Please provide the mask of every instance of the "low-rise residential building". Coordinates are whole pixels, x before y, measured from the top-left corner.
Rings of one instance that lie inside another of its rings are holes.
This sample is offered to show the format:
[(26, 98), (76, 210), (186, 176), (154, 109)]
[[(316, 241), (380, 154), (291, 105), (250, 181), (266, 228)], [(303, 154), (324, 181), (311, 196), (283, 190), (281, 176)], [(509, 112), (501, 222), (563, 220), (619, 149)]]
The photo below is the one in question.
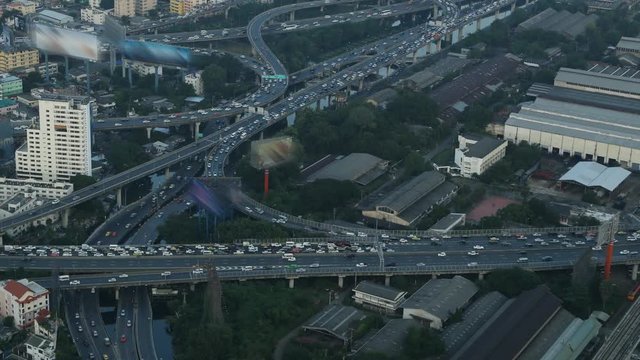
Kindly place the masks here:
[(31, 1), (25, 0), (16, 0), (6, 5), (6, 9), (9, 10), (15, 10), (19, 11), (22, 15), (26, 15), (28, 14), (35, 13), (36, 9), (36, 3)]
[(5, 99), (19, 94), (23, 92), (22, 79), (12, 75), (5, 73), (0, 74), (0, 99)]
[(0, 115), (6, 115), (12, 112), (18, 108), (18, 104), (17, 101), (10, 99), (2, 99), (4, 100), (0, 100)]
[(201, 75), (202, 75), (202, 71), (195, 71), (197, 72), (190, 73), (186, 75), (185, 74), (184, 81), (185, 83), (193, 87), (196, 95), (201, 96), (203, 95), (204, 91), (204, 84)]
[(369, 306), (390, 313), (395, 312), (405, 300), (406, 292), (394, 289), (394, 288), (377, 284), (369, 281), (361, 281), (353, 290), (354, 293), (353, 298), (356, 303)]
[(73, 193), (73, 184), (65, 182), (51, 182), (32, 179), (19, 179), (1, 178), (0, 176), (0, 201), (5, 201), (17, 194), (26, 192), (33, 193), (37, 196), (48, 199), (58, 199)]
[[(37, 196), (34, 192), (27, 192), (17, 194), (6, 200), (0, 204), (0, 220), (13, 216), (20, 213), (31, 211), (43, 205), (49, 200), (45, 198)], [(6, 233), (11, 236), (15, 236), (27, 230), (31, 226), (49, 225), (55, 222), (59, 219), (59, 215), (56, 212), (37, 219), (29, 223), (24, 223), (5, 230)]]
[(38, 316), (48, 316), (49, 312), (49, 291), (36, 283), (27, 279), (20, 280), (7, 280), (0, 282), (0, 316), (4, 317), (13, 316), (15, 326), (19, 328), (25, 328), (31, 325)]
[(7, 72), (19, 68), (33, 66), (39, 64), (39, 52), (35, 49), (24, 47), (5, 47), (0, 49), (0, 72)]
[(616, 46), (616, 55), (629, 54), (640, 55), (640, 38), (628, 37), (622, 37), (619, 41)]
[(464, 177), (471, 177), (474, 175), (481, 175), (494, 164), (506, 156), (507, 141), (485, 136), (478, 136), (466, 134), (464, 135), (460, 134), (458, 137), (459, 146), (455, 149), (454, 158), (455, 164), (459, 167), (460, 175)]
[(81, 19), (82, 21), (98, 25), (103, 25), (106, 17), (112, 10), (104, 10), (97, 8), (89, 7), (91, 8), (87, 8), (81, 9)]
[(144, 62), (132, 61), (127, 61), (128, 66), (135, 72), (142, 76), (151, 75), (155, 75), (156, 71), (156, 67), (158, 70), (158, 75), (162, 76), (162, 66), (143, 63)]
[(192, 12), (199, 6), (201, 6), (209, 2), (206, 0), (170, 0), (170, 12), (180, 15), (184, 15)]
[(29, 359), (34, 360), (55, 360), (55, 352), (56, 346), (55, 342), (43, 337), (36, 335), (31, 335), (24, 344), (26, 348), (26, 352)]

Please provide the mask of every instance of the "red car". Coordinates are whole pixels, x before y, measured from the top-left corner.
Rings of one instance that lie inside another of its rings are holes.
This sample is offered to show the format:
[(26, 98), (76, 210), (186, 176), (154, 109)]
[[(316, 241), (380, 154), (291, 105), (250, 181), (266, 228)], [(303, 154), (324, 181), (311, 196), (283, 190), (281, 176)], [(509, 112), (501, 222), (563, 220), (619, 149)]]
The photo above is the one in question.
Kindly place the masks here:
[(122, 343), (126, 343), (127, 339), (125, 335), (123, 334), (120, 338), (120, 342)]

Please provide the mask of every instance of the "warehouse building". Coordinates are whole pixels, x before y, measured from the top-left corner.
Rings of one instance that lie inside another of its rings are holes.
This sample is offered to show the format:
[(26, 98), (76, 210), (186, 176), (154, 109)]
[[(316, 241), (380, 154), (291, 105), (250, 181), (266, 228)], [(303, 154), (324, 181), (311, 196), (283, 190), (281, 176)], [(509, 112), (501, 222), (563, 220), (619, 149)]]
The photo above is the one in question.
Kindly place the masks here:
[(445, 204), (451, 200), (456, 193), (458, 188), (455, 184), (445, 181), (445, 176), (435, 171), (427, 171), (413, 178), (396, 188), (376, 204), (374, 209), (362, 211), (363, 216), (373, 219), (381, 220), (386, 222), (403, 226), (409, 226), (418, 220), (423, 216), (431, 212), (435, 206)]
[(312, 331), (321, 333), (338, 339), (346, 343), (349, 341), (352, 325), (357, 322), (363, 320), (366, 316), (363, 312), (353, 307), (336, 304), (330, 304), (302, 325), (302, 329), (306, 331)]
[(626, 37), (622, 37), (619, 41), (616, 46), (616, 55), (629, 54), (640, 55), (640, 38)]
[(368, 338), (364, 344), (355, 352), (356, 357), (366, 359), (369, 354), (383, 354), (391, 358), (398, 355), (404, 347), (405, 340), (411, 328), (420, 328), (419, 322), (411, 319), (391, 319), (379, 330), (373, 336)]
[(640, 99), (640, 71), (634, 71), (628, 70), (620, 71), (621, 68), (597, 65), (588, 70), (583, 70), (568, 68), (560, 68), (554, 81), (554, 85), (567, 88), (606, 94), (637, 99)]
[(398, 290), (388, 286), (385, 286), (368, 281), (361, 281), (353, 290), (354, 293), (353, 298), (356, 304), (367, 305), (377, 310), (381, 310), (385, 312), (393, 313), (398, 309), (405, 299), (406, 292)]
[(387, 169), (389, 162), (370, 154), (364, 153), (353, 153), (346, 156), (337, 156), (329, 155), (306, 168), (301, 171), (301, 174), (306, 177), (306, 182), (311, 182), (321, 179), (328, 179), (340, 181), (350, 181), (360, 185), (367, 185), (385, 173)]
[(477, 286), (471, 281), (461, 276), (457, 275), (450, 279), (432, 279), (415, 292), (406, 300), (402, 306), (403, 312), (403, 319), (415, 319), (428, 322), (431, 328), (441, 329), (446, 321), (457, 311), (465, 306), (478, 290)]
[(558, 181), (572, 183), (597, 190), (602, 189), (612, 193), (631, 173), (627, 170), (620, 167), (607, 167), (596, 162), (583, 161), (578, 163), (562, 176)]
[[(505, 124), (505, 139), (515, 143), (525, 142), (540, 145), (543, 150), (565, 156), (574, 156), (591, 161), (596, 161), (603, 164), (618, 163), (623, 167), (635, 170), (640, 170), (640, 125), (637, 114), (629, 111), (606, 109), (591, 105), (572, 103), (539, 97), (534, 102), (523, 106), (519, 112), (510, 114)], [(637, 90), (640, 96), (640, 86)]]
[(544, 30), (558, 33), (568, 38), (573, 38), (585, 32), (588, 26), (596, 23), (597, 15), (585, 15), (579, 12), (571, 13), (565, 10), (557, 11), (551, 8), (548, 8), (518, 25), (517, 31)]

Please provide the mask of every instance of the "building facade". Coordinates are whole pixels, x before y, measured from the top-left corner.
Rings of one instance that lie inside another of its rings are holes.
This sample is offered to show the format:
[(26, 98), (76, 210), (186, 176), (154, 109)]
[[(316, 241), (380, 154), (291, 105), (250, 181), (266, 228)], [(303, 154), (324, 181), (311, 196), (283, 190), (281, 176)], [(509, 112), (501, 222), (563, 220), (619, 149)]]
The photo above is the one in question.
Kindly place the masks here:
[(11, 316), (14, 318), (14, 323), (17, 328), (23, 329), (31, 325), (39, 315), (45, 314), (49, 313), (49, 291), (36, 283), (27, 279), (19, 280), (7, 280), (0, 283), (0, 316), (4, 317)]
[(157, 6), (157, 0), (136, 0), (135, 5), (135, 9), (136, 15), (140, 16), (144, 16), (148, 14), (150, 10), (155, 10)]
[(196, 95), (201, 96), (203, 95), (204, 91), (204, 84), (201, 75), (202, 75), (202, 71), (199, 71), (185, 75), (184, 80), (185, 83), (192, 86), (194, 89)]
[(91, 110), (93, 102), (88, 97), (79, 99), (39, 100), (39, 128), (27, 129), (27, 140), (16, 152), (16, 173), (19, 178), (30, 178), (47, 182), (64, 181), (69, 181), (71, 177), (78, 174), (91, 176)]
[(114, 5), (114, 16), (119, 18), (124, 16), (131, 17), (135, 16), (136, 4), (136, 0), (115, 0)]
[(7, 72), (19, 68), (33, 66), (39, 64), (39, 53), (37, 49), (23, 48), (4, 48), (0, 50), (0, 72)]
[(507, 141), (505, 141), (489, 137), (474, 137), (462, 135), (458, 135), (459, 147), (455, 149), (454, 158), (455, 164), (459, 167), (461, 176), (466, 177), (471, 177), (474, 175), (480, 175), (490, 168), (494, 164), (503, 158), (506, 155)]
[(24, 344), (25, 344), (25, 348), (28, 358), (32, 360), (55, 360), (56, 357), (55, 354), (56, 347), (55, 342), (43, 337), (36, 335), (31, 335)]
[(180, 15), (184, 15), (193, 12), (198, 7), (208, 3), (208, 0), (170, 0), (170, 12)]
[(73, 184), (65, 182), (49, 182), (30, 179), (18, 179), (0, 178), (0, 202), (6, 201), (17, 194), (24, 193), (34, 193), (36, 196), (48, 199), (58, 199), (73, 193)]
[(622, 37), (619, 41), (616, 46), (616, 55), (629, 54), (640, 55), (640, 38), (626, 37)]
[(619, 75), (615, 75), (599, 72), (568, 68), (560, 68), (554, 80), (554, 85), (556, 86), (591, 92), (611, 95), (636, 99), (640, 99), (640, 79)]
[[(16, 194), (10, 198), (0, 203), (0, 220), (13, 216), (20, 213), (31, 211), (51, 201), (45, 198), (37, 196), (34, 192), (25, 192), (23, 193)], [(46, 226), (58, 221), (59, 217), (58, 213), (53, 213), (37, 219), (29, 223), (24, 223), (5, 230), (6, 233), (11, 236), (15, 236), (27, 230), (32, 226)]]
[(28, 14), (35, 13), (36, 9), (36, 3), (30, 1), (24, 0), (17, 0), (10, 3), (6, 6), (7, 10), (15, 10), (19, 11), (22, 15), (26, 15)]
[(155, 75), (157, 66), (158, 71), (158, 75), (162, 75), (163, 71), (163, 67), (159, 65), (155, 65), (147, 64), (142, 62), (134, 61), (127, 61), (127, 64), (133, 71), (142, 76), (151, 75)]
[(106, 17), (109, 12), (110, 11), (104, 10), (97, 8), (85, 8), (81, 10), (81, 19), (82, 21), (98, 25), (103, 25)]
[(5, 99), (19, 94), (23, 92), (22, 79), (12, 75), (5, 73), (0, 74), (0, 99)]

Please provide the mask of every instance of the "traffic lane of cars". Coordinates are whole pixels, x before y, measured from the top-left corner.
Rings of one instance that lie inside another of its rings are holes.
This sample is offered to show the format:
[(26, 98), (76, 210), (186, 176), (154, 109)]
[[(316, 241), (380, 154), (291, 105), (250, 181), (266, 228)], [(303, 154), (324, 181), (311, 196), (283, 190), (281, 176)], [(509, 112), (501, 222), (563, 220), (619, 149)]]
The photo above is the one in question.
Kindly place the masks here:
[(115, 328), (116, 333), (114, 334), (115, 338), (114, 340), (117, 344), (119, 354), (125, 359), (133, 359), (137, 358), (136, 344), (137, 340), (133, 333), (134, 309), (136, 294), (136, 288), (130, 287), (120, 289), (116, 316), (117, 316)]
[(102, 357), (106, 354), (111, 359), (117, 359), (115, 348), (113, 346), (113, 340), (107, 330), (101, 316), (98, 297), (95, 290), (89, 290), (85, 289), (80, 291), (80, 300), (81, 298), (84, 313), (83, 317), (90, 322), (92, 330), (92, 336), (98, 350), (98, 354), (96, 354), (96, 358)]

